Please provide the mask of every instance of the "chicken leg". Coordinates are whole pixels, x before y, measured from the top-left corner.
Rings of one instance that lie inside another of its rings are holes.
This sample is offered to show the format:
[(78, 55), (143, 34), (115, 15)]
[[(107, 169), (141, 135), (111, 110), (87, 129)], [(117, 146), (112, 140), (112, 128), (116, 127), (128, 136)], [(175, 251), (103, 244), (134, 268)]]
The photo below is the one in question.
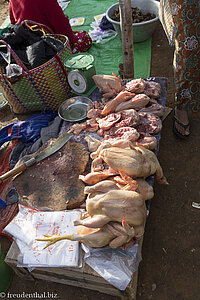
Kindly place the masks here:
[(77, 230), (81, 233), (61, 236), (59, 235), (44, 235), (44, 238), (37, 239), (37, 241), (47, 241), (48, 243), (44, 248), (44, 249), (53, 244), (61, 240), (67, 239), (73, 241), (78, 241), (86, 244), (91, 247), (103, 247), (108, 245), (112, 248), (116, 248), (128, 243), (135, 237), (135, 232), (134, 228), (129, 226), (128, 224), (123, 221), (122, 225), (118, 223), (112, 222), (110, 224), (106, 224), (103, 228), (93, 229), (85, 228), (81, 226)]

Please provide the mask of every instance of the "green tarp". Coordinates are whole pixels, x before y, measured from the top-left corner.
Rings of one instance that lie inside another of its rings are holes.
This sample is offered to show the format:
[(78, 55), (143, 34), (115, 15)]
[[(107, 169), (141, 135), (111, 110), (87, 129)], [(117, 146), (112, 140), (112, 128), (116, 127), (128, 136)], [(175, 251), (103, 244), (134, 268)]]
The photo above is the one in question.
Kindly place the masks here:
[[(122, 48), (122, 42), (119, 36), (117, 36), (113, 39), (104, 44), (97, 43), (93, 43), (92, 47), (88, 52), (94, 56), (95, 66), (97, 74), (111, 74), (113, 73), (118, 74), (119, 67), (119, 63), (123, 63)], [(105, 13), (108, 8), (113, 4), (117, 2), (112, 0), (71, 0), (70, 4), (67, 7), (64, 12), (70, 18), (81, 17), (85, 17), (85, 21), (83, 25), (79, 26), (73, 27), (73, 30), (85, 30), (88, 31), (93, 29), (89, 26), (94, 20), (94, 16), (99, 15)], [(151, 39), (146, 40), (148, 41), (134, 44), (134, 78), (140, 78), (138, 77), (144, 78), (149, 77), (150, 73), (151, 55)]]

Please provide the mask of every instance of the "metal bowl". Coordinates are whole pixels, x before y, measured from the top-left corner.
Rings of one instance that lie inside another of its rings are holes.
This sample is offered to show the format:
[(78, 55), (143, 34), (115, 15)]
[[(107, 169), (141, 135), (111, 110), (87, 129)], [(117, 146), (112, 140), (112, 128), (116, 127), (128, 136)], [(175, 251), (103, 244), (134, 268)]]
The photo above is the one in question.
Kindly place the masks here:
[(58, 114), (60, 118), (66, 121), (72, 122), (76, 122), (85, 119), (87, 116), (87, 106), (90, 104), (92, 104), (92, 100), (86, 97), (81, 96), (77, 96), (68, 99), (62, 103), (58, 110)]
[[(138, 23), (133, 23), (133, 42), (141, 42), (146, 40), (151, 37), (155, 29), (159, 22), (159, 8), (160, 4), (158, 1), (154, 0), (131, 0), (131, 7), (137, 7), (143, 12), (141, 13), (146, 13), (148, 12), (154, 14), (155, 14), (155, 18), (151, 20)], [(111, 6), (110, 6), (106, 12), (106, 16), (107, 20), (113, 24), (113, 26), (119, 35), (121, 36), (120, 22), (118, 22), (112, 19), (113, 14), (115, 10), (119, 7), (119, 3), (116, 3)]]

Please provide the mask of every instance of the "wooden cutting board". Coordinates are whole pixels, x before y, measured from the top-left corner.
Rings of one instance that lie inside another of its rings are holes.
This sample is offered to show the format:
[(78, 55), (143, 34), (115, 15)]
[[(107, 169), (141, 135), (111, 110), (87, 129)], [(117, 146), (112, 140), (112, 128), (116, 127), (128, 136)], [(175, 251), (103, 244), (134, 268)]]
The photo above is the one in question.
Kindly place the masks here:
[[(57, 211), (77, 208), (84, 202), (85, 198), (84, 190), (85, 184), (77, 177), (83, 173), (87, 164), (89, 157), (89, 155), (84, 145), (74, 142), (69, 141), (58, 151), (42, 161), (30, 167), (14, 179), (14, 184), (19, 195), (21, 204), (35, 208), (45, 208)], [(25, 161), (33, 155), (28, 155), (22, 158)]]

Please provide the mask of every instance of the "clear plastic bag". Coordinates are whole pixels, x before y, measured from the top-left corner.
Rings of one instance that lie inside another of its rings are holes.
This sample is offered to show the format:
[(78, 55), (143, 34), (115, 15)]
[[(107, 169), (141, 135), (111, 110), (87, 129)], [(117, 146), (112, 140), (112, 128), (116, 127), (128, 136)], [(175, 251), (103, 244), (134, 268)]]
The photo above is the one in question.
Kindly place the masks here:
[(92, 248), (84, 244), (80, 244), (85, 253), (84, 259), (87, 264), (92, 268), (101, 276), (112, 285), (121, 290), (125, 290), (132, 278), (133, 272), (137, 271), (139, 263), (142, 259), (141, 254), (141, 247), (137, 243), (125, 250), (121, 250), (120, 248), (112, 249), (108, 246), (100, 248)]
[(99, 43), (103, 44), (113, 39), (117, 36), (118, 33), (115, 31), (110, 29), (108, 30), (103, 30), (98, 26), (96, 22), (92, 22), (94, 23), (91, 23), (91, 28), (92, 26), (93, 30), (89, 30), (89, 34), (93, 42)]
[(10, 78), (11, 77), (20, 76), (22, 73), (22, 67), (21, 67), (16, 64), (11, 64), (11, 53), (10, 48), (7, 48), (7, 53), (5, 53), (1, 51), (0, 52), (0, 53), (3, 58), (7, 63), (8, 65), (6, 67), (6, 76)]

